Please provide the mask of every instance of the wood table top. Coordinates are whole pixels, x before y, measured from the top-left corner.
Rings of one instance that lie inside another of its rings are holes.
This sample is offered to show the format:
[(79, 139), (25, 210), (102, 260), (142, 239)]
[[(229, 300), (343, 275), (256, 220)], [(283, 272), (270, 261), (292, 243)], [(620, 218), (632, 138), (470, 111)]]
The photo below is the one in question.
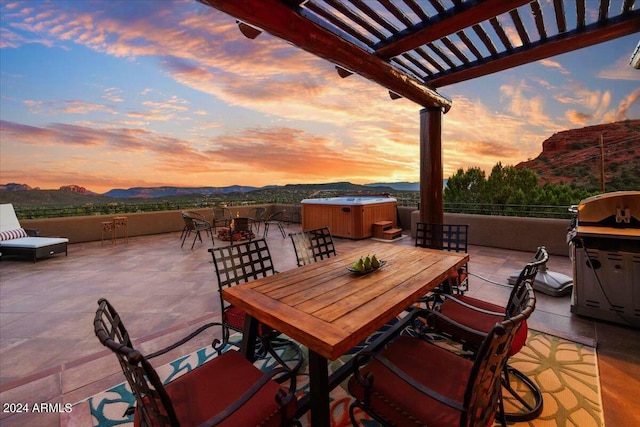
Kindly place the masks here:
[[(260, 321), (287, 335), (322, 356), (332, 360), (336, 359), (381, 327), (419, 298), (440, 284), (447, 276), (448, 271), (458, 268), (468, 262), (468, 254), (396, 245), (377, 242), (357, 251), (343, 252), (337, 256), (224, 290), (223, 298)], [(359, 275), (346, 270), (360, 257), (374, 254), (380, 260), (387, 261), (382, 268), (364, 275)]]

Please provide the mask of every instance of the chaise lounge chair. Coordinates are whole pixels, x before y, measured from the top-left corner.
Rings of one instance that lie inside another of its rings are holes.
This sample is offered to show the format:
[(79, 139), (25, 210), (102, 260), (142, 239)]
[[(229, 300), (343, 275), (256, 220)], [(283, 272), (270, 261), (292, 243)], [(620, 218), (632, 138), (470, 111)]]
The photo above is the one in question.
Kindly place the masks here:
[(59, 253), (63, 253), (67, 254), (67, 249), (68, 239), (56, 237), (38, 237), (38, 230), (26, 230), (21, 227), (12, 204), (0, 204), (0, 257), (12, 255), (32, 257), (34, 263), (39, 259)]

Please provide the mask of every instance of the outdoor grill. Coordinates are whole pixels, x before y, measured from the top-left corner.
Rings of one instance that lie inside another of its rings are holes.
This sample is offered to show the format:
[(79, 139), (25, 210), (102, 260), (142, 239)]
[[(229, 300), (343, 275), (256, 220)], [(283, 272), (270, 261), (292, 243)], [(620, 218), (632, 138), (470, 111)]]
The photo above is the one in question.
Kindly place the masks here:
[(603, 194), (582, 200), (575, 211), (577, 216), (567, 238), (570, 248), (573, 265), (574, 284), (572, 298), (571, 312), (582, 315), (609, 321), (640, 327), (640, 191), (628, 191)]

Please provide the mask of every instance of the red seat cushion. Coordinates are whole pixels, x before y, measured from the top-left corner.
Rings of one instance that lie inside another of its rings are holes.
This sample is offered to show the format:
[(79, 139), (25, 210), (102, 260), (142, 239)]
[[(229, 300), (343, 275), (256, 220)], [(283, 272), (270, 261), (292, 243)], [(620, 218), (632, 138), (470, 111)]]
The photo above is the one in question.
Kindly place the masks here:
[[(243, 331), (244, 329), (246, 314), (244, 311), (234, 306), (230, 306), (225, 310), (224, 314), (225, 318), (225, 322), (233, 329), (239, 331)], [(258, 335), (263, 336), (273, 331), (274, 329), (262, 323), (259, 323), (258, 330)]]
[(452, 269), (454, 270), (450, 270), (448, 274), (448, 278), (454, 283), (459, 286), (467, 277), (467, 273), (465, 269), (458, 269), (460, 270)]
[[(445, 300), (440, 307), (440, 312), (445, 316), (457, 322), (474, 329), (488, 333), (497, 322), (501, 322), (504, 318), (505, 308), (491, 303), (467, 296), (460, 296), (456, 295), (455, 298), (461, 301), (478, 308), (495, 312), (501, 315), (496, 316), (475, 311), (453, 301), (449, 300)], [(436, 320), (436, 327), (442, 331), (464, 340), (478, 347), (483, 342), (483, 337), (479, 337), (461, 330), (444, 322)], [(512, 343), (509, 355), (516, 354), (526, 343), (528, 328), (525, 320), (517, 332)]]
[[(382, 352), (382, 355), (415, 380), (441, 394), (461, 403), (464, 401), (464, 395), (473, 362), (417, 338), (401, 336)], [(427, 425), (431, 427), (459, 426), (460, 412), (417, 391), (378, 362), (374, 360), (361, 370), (372, 373), (373, 381), (370, 405), (372, 409), (395, 425), (406, 426)], [(359, 400), (364, 401), (365, 388), (352, 376), (349, 382), (349, 392)]]
[(449, 294), (453, 292), (455, 288), (460, 288), (462, 284), (467, 278), (467, 274), (466, 269), (462, 268), (458, 269), (452, 269), (448, 271), (447, 275), (447, 279), (442, 282), (440, 286), (441, 291)]
[[(263, 376), (262, 372), (236, 351), (231, 350), (170, 382), (165, 388), (170, 397), (181, 426), (197, 426), (223, 410), (239, 397)], [(220, 425), (229, 427), (257, 425), (274, 426), (280, 426), (280, 409), (275, 399), (276, 393), (280, 386), (271, 380), (258, 393), (249, 400), (245, 406), (236, 411)], [(286, 407), (288, 416), (292, 417), (296, 409), (296, 400)], [(139, 421), (136, 416), (135, 425), (139, 426)]]

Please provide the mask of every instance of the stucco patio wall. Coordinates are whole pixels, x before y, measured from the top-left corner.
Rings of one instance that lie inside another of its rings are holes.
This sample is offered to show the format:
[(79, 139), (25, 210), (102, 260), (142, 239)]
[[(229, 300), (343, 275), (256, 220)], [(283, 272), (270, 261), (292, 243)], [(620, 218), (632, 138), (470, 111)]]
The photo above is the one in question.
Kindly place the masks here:
[[(469, 244), (532, 252), (539, 245), (545, 245), (551, 254), (567, 256), (566, 229), (569, 221), (552, 219), (453, 214), (445, 214), (445, 222), (470, 224)], [(44, 219), (22, 220), (21, 225), (25, 228), (39, 229), (41, 236), (61, 236), (69, 238), (71, 243), (76, 243), (101, 240), (102, 231), (101, 222), (111, 220), (114, 215), (95, 215)], [(129, 237), (181, 231), (184, 226), (180, 210), (148, 212), (125, 214), (128, 218)], [(419, 217), (419, 212), (410, 207), (398, 207), (398, 218), (400, 226), (415, 237), (415, 223)], [(300, 205), (272, 204), (259, 205), (267, 208), (266, 215), (285, 209), (285, 220), (296, 223), (300, 221)], [(246, 216), (254, 206), (235, 206), (230, 208), (233, 215)], [(193, 209), (191, 210), (202, 214), (208, 219), (212, 219), (212, 208)]]
[[(119, 215), (97, 215), (25, 220), (20, 221), (22, 228), (38, 229), (41, 236), (54, 236), (67, 237), (71, 243), (76, 243), (101, 240), (102, 236), (102, 222), (112, 220), (114, 216), (126, 216), (128, 220), (128, 229), (129, 237), (180, 231), (184, 226), (180, 210), (170, 211), (131, 213)], [(196, 209), (195, 211), (212, 217), (211, 210)]]
[[(468, 244), (531, 252), (535, 252), (536, 248), (541, 245), (545, 246), (550, 254), (554, 255), (569, 256), (569, 249), (566, 241), (568, 220), (560, 219), (517, 217), (444, 213), (444, 223), (469, 224)], [(410, 223), (411, 236), (415, 238), (416, 223), (419, 219), (419, 211), (411, 210), (410, 219), (407, 223), (405, 212), (405, 220), (402, 224), (404, 228)]]
[[(57, 236), (69, 238), (70, 243), (76, 243), (102, 240), (102, 222), (112, 220), (114, 216), (127, 216), (129, 237), (181, 231), (184, 226), (180, 210), (166, 211), (132, 213), (113, 215), (102, 215), (80, 216), (40, 219), (20, 220), (22, 228), (38, 229), (41, 236)], [(294, 222), (298, 222), (299, 205), (284, 205), (267, 204), (263, 205), (239, 206), (230, 207), (233, 216), (247, 216), (254, 207), (266, 207), (266, 215), (281, 210), (285, 210), (285, 219)], [(213, 212), (211, 208), (189, 209), (188, 210), (199, 213), (211, 221), (213, 217)], [(119, 236), (123, 235), (119, 231)]]

